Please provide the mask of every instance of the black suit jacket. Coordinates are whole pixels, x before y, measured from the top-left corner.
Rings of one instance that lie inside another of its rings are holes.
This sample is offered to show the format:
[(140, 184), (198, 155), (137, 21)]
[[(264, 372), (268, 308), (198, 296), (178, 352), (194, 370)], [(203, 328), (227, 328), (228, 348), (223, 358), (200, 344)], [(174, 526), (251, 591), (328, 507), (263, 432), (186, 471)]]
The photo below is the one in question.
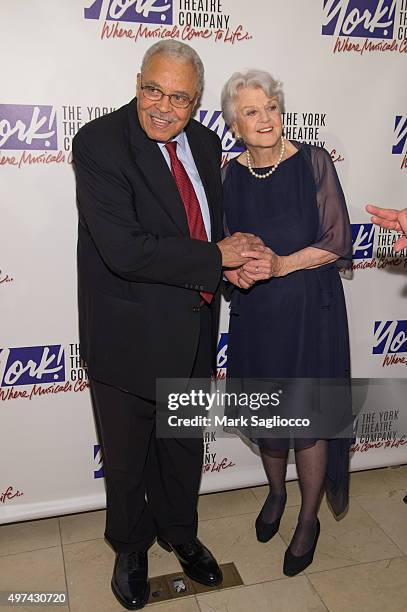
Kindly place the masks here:
[(212, 243), (190, 239), (185, 209), (170, 170), (156, 142), (149, 139), (139, 124), (135, 98), (129, 104), (110, 114), (90, 122), (80, 129), (73, 142), (73, 154), (77, 183), (77, 198), (79, 213), (78, 248), (79, 318), (81, 354), (87, 364), (90, 377), (147, 398), (154, 398), (156, 377), (190, 377), (197, 348), (200, 323), (199, 306), (201, 290), (217, 293), (211, 305), (213, 356), (215, 361), (219, 308), (219, 290), (221, 275), (221, 253), (215, 243), (222, 238), (221, 188), (220, 171), (221, 148), (218, 136), (194, 120), (187, 125), (186, 132), (193, 156), (205, 189), (210, 210)]

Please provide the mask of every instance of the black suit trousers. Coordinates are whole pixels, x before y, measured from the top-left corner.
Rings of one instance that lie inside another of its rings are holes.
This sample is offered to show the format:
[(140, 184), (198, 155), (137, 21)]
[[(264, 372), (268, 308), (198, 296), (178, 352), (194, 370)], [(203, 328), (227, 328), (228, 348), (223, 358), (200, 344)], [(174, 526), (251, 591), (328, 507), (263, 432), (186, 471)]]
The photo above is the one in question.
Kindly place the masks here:
[[(116, 552), (127, 552), (147, 550), (157, 535), (174, 544), (184, 543), (197, 536), (197, 505), (203, 458), (203, 438), (157, 438), (155, 430), (155, 403), (95, 380), (90, 381), (96, 426), (102, 451), (106, 490), (106, 522), (105, 537)], [(209, 378), (211, 367), (211, 312), (209, 306), (203, 305), (200, 312), (200, 332), (199, 343), (191, 378)]]

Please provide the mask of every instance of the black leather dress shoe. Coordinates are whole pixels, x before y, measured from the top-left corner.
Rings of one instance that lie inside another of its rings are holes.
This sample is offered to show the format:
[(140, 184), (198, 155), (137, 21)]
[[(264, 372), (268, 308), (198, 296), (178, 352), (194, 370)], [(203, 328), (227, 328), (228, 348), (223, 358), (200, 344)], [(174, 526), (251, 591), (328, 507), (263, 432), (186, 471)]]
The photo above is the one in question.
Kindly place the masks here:
[(174, 552), (178, 559), (186, 575), (193, 580), (208, 586), (217, 586), (222, 582), (223, 576), (220, 568), (216, 560), (209, 550), (196, 538), (184, 544), (171, 544), (157, 537), (158, 543), (166, 550), (170, 552)]
[(312, 563), (316, 547), (320, 533), (320, 523), (317, 517), (317, 523), (316, 532), (313, 545), (310, 550), (303, 555), (299, 556), (293, 555), (288, 546), (284, 556), (283, 573), (287, 576), (291, 577), (296, 575), (301, 572), (305, 569)]
[(148, 579), (148, 561), (146, 552), (132, 552), (130, 553), (117, 553), (111, 584), (112, 591), (118, 600), (126, 609), (135, 610), (143, 608), (148, 601), (150, 589)]

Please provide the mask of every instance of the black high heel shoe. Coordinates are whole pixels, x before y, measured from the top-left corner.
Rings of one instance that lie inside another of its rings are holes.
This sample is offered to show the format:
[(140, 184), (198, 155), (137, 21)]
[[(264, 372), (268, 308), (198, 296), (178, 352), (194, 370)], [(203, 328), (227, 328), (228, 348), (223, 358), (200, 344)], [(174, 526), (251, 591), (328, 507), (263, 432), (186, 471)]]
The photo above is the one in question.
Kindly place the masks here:
[(316, 547), (320, 533), (320, 523), (317, 517), (317, 524), (316, 533), (315, 537), (314, 542), (310, 550), (303, 555), (297, 556), (292, 554), (289, 547), (287, 549), (284, 556), (283, 573), (287, 576), (291, 577), (296, 575), (301, 572), (305, 569), (312, 563)]
[(258, 541), (264, 543), (268, 542), (278, 531), (280, 525), (281, 517), (280, 517), (271, 523), (265, 523), (261, 518), (260, 513), (255, 522), (256, 536)]
[(264, 543), (268, 542), (274, 535), (278, 532), (283, 512), (284, 512), (285, 504), (284, 505), (283, 510), (279, 518), (274, 521), (270, 523), (265, 523), (261, 517), (265, 506), (268, 500), (268, 496), (259, 514), (256, 519), (255, 524), (256, 536), (258, 541)]

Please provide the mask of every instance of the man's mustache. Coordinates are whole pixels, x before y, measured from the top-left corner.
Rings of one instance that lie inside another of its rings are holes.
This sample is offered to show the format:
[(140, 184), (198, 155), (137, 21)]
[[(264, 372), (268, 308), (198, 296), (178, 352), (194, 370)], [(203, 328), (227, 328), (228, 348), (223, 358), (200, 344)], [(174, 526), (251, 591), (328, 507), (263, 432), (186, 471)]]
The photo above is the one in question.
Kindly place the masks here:
[(149, 113), (150, 117), (152, 117), (161, 120), (166, 121), (170, 123), (174, 123), (178, 120), (177, 119), (169, 117), (160, 113), (155, 112), (151, 112)]

